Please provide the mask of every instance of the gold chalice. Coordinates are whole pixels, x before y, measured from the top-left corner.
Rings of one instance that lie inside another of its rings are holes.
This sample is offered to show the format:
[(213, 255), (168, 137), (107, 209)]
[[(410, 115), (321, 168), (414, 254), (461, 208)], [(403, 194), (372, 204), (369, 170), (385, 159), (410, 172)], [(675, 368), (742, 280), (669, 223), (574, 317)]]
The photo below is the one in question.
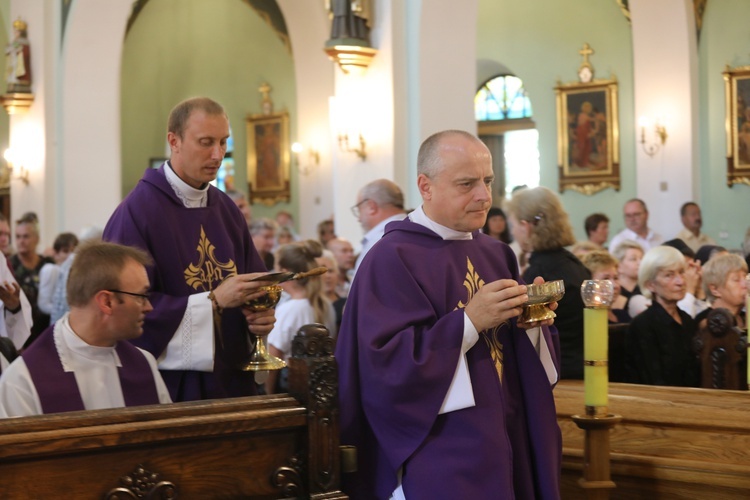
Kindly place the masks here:
[[(267, 335), (255, 335), (256, 340), (255, 345), (248, 362), (240, 368), (245, 371), (255, 371), (278, 370), (286, 367), (286, 363), (282, 360), (270, 354), (267, 348)], [(263, 311), (275, 307), (281, 296), (282, 288), (277, 285), (268, 285), (258, 289), (267, 292), (262, 296), (247, 302), (246, 306), (255, 312)]]
[(563, 297), (565, 290), (563, 280), (557, 280), (537, 285), (533, 284), (527, 285), (527, 290), (528, 300), (523, 306), (523, 310), (518, 320), (521, 323), (531, 323), (555, 318), (556, 314), (548, 308), (551, 302), (559, 301)]

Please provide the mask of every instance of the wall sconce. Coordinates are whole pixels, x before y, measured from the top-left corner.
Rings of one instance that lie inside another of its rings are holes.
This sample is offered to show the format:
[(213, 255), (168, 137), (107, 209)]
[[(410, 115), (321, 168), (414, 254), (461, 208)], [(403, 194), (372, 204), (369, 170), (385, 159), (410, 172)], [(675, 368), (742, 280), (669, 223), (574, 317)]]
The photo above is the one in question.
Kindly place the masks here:
[(649, 157), (653, 157), (665, 143), (668, 136), (665, 125), (664, 126), (658, 118), (653, 124), (655, 139), (652, 143), (647, 142), (646, 137), (646, 129), (651, 127), (652, 123), (650, 119), (646, 117), (640, 117), (639, 122), (641, 133), (641, 137), (640, 142), (644, 151)]
[[(27, 186), (29, 185), (29, 172), (21, 163), (16, 151), (9, 148), (5, 150), (3, 155), (6, 162), (6, 166), (8, 173), (8, 178), (11, 179), (15, 178), (21, 181)], [(14, 171), (17, 174), (14, 176)]]
[(296, 167), (301, 174), (307, 176), (313, 169), (313, 164), (317, 167), (320, 163), (320, 155), (318, 150), (312, 147), (307, 148), (308, 154), (308, 162), (305, 166), (301, 166), (300, 155), (304, 152), (305, 148), (301, 143), (297, 142), (292, 144), (291, 149), (293, 153)]
[(361, 133), (358, 134), (359, 142), (359, 147), (357, 148), (350, 145), (349, 133), (338, 133), (338, 142), (340, 151), (345, 152), (352, 152), (356, 154), (362, 161), (365, 161), (367, 157), (366, 148), (366, 143), (364, 138)]

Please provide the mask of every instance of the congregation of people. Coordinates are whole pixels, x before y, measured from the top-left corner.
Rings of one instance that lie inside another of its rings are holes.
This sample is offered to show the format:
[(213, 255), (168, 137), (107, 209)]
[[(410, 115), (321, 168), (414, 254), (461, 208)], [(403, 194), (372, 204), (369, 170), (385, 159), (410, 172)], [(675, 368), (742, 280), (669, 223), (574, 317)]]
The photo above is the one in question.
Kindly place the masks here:
[[(401, 186), (382, 178), (360, 186), (351, 212), (361, 225), (362, 241), (358, 246), (337, 234), (333, 216), (314, 227), (297, 227), (292, 214), (282, 210), (273, 218), (254, 218), (246, 196), (231, 189), (225, 194), (212, 185), (225, 153), (230, 124), (222, 106), (208, 98), (192, 98), (177, 105), (168, 118), (167, 139), (172, 155), (159, 169), (149, 169), (103, 227), (59, 234), (50, 250), (39, 254), (39, 217), (27, 212), (12, 225), (0, 215), (0, 288), (0, 416), (6, 417), (286, 392), (286, 370), (256, 373), (240, 369), (252, 352), (256, 336), (267, 336), (269, 354), (286, 361), (292, 354), (292, 340), (302, 325), (324, 324), (337, 346), (343, 443), (359, 447), (361, 472), (347, 488), (359, 498), (442, 498), (450, 491), (467, 498), (493, 491), (505, 498), (557, 498), (561, 441), (551, 390), (560, 379), (583, 379), (584, 304), (578, 291), (584, 279), (611, 280), (615, 288), (609, 323), (629, 325), (626, 346), (627, 381), (643, 384), (698, 387), (701, 373), (693, 339), (712, 307), (728, 309), (738, 327), (745, 328), (748, 265), (745, 256), (725, 250), (703, 233), (700, 206), (688, 201), (679, 209), (683, 226), (667, 241), (649, 227), (646, 202), (632, 198), (623, 207), (624, 229), (609, 239), (610, 218), (598, 212), (582, 221), (588, 240), (577, 242), (570, 217), (556, 193), (543, 187), (517, 189), (509, 201), (493, 194), (490, 153), (480, 140), (465, 131), (443, 131), (428, 138), (420, 148), (417, 167), (421, 205), (407, 208)], [(562, 280), (567, 293), (552, 306), (555, 320), (523, 325), (517, 318), (528, 298), (526, 284)], [(303, 273), (324, 266), (326, 274), (284, 282), (277, 306), (259, 311), (248, 304), (266, 294), (267, 272)], [(488, 420), (499, 422), (505, 433), (483, 424)], [(436, 476), (436, 467), (451, 473)]]

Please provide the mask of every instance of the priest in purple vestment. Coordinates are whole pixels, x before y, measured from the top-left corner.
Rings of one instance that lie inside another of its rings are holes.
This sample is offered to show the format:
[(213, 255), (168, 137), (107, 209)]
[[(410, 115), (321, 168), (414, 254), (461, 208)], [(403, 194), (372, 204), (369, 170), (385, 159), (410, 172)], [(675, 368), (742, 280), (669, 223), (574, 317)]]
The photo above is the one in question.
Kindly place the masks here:
[(142, 335), (144, 318), (152, 309), (148, 296), (149, 282), (145, 267), (151, 261), (147, 254), (137, 249), (110, 243), (93, 242), (82, 246), (71, 269), (67, 285), (70, 311), (43, 332), (5, 371), (0, 379), (0, 417), (17, 417), (62, 412), (144, 405), (171, 402), (168, 391), (158, 371), (155, 357), (125, 341)]
[(422, 500), (470, 498), (523, 499), (559, 499), (561, 441), (552, 390), (558, 378), (559, 339), (550, 322), (521, 326), (516, 320), (527, 298), (525, 286), (520, 283), (515, 256), (508, 245), (480, 233), (490, 207), (493, 172), (489, 150), (473, 135), (460, 131), (444, 131), (429, 137), (421, 146), (418, 157), (418, 186), (424, 203), (404, 220), (388, 223), (383, 238), (370, 249), (357, 273), (347, 303), (335, 353), (339, 364), (342, 445), (355, 445), (358, 451), (358, 473), (343, 475), (344, 490), (355, 499), (395, 499)]
[(247, 302), (265, 294), (258, 288), (269, 283), (249, 281), (267, 271), (254, 247), (242, 213), (228, 196), (209, 184), (216, 176), (226, 151), (229, 128), (228, 118), (222, 106), (206, 97), (187, 99), (176, 106), (170, 113), (167, 138), (172, 157), (157, 170), (147, 170), (139, 183), (114, 212), (104, 230), (104, 239), (143, 248), (152, 256), (155, 262), (149, 269), (154, 310), (146, 319), (143, 336), (133, 342), (155, 356), (173, 399), (179, 401), (242, 396), (257, 393), (253, 372), (243, 372), (239, 368), (249, 357), (254, 341), (253, 334), (266, 335), (271, 331), (275, 319), (273, 309), (254, 313), (244, 306)]

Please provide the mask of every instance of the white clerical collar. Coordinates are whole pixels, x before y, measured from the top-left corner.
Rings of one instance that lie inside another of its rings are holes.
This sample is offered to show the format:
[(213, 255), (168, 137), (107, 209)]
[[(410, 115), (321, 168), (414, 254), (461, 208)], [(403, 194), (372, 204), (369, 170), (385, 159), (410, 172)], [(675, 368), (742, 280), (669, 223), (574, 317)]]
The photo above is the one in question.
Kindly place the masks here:
[(205, 207), (207, 204), (208, 183), (203, 189), (197, 189), (184, 182), (173, 170), (169, 160), (162, 167), (165, 173), (166, 179), (175, 192), (177, 196), (183, 203), (185, 207), (190, 208)]
[(464, 232), (455, 230), (439, 224), (429, 218), (425, 213), (421, 204), (417, 209), (410, 213), (408, 217), (411, 221), (421, 225), (435, 232), (444, 240), (470, 240), (474, 238), (471, 232)]
[(74, 332), (69, 323), (69, 313), (67, 313), (55, 324), (53, 333), (55, 343), (64, 371), (68, 372), (74, 371), (75, 365), (75, 361), (74, 354), (92, 361), (103, 363), (114, 363), (117, 367), (122, 366), (114, 346), (110, 347), (102, 347), (89, 345)]

